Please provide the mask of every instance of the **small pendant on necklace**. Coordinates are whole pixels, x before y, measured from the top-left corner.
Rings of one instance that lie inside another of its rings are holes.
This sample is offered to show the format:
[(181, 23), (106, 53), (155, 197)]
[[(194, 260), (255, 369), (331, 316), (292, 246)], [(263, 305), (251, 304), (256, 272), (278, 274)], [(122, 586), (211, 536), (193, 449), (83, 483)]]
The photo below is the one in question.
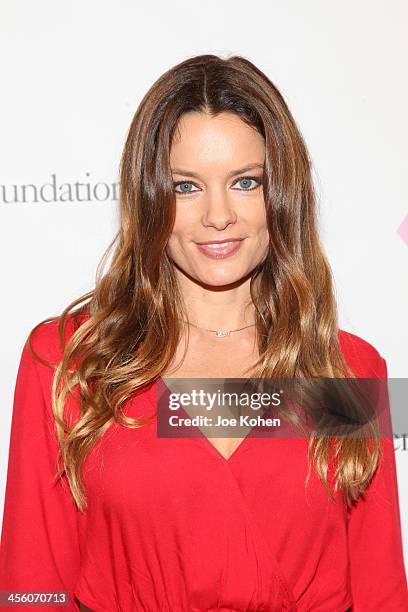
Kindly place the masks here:
[(223, 337), (228, 336), (230, 335), (230, 331), (226, 330), (217, 330), (215, 333), (217, 337)]

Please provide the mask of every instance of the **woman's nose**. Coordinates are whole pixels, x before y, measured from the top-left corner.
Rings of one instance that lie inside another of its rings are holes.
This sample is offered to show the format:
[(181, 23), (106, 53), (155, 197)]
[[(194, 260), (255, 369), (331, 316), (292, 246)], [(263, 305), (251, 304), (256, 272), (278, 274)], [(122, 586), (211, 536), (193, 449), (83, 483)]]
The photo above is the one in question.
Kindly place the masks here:
[(237, 216), (236, 211), (235, 211), (231, 200), (226, 193), (220, 190), (219, 190), (206, 194), (205, 211), (203, 215), (203, 221), (204, 225), (211, 225), (219, 229), (225, 228), (228, 224), (235, 223)]

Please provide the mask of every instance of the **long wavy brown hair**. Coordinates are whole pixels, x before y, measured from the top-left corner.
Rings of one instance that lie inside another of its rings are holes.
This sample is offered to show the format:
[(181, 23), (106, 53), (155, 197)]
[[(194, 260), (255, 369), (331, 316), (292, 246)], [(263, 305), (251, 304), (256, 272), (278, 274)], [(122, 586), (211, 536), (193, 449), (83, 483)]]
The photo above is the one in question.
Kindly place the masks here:
[[(353, 377), (339, 345), (337, 311), (331, 270), (319, 240), (316, 213), (316, 199), (311, 176), (311, 160), (301, 134), (280, 92), (264, 73), (246, 58), (237, 55), (227, 59), (208, 54), (189, 58), (165, 72), (144, 96), (131, 122), (120, 163), (120, 227), (97, 267), (95, 288), (69, 304), (61, 315), (43, 320), (32, 329), (28, 340), (39, 325), (58, 319), (58, 333), (64, 348), (60, 362), (53, 365), (52, 403), (60, 449), (57, 476), (66, 474), (73, 497), (80, 511), (87, 506), (81, 472), (85, 457), (114, 421), (129, 428), (144, 426), (147, 420), (128, 418), (121, 409), (128, 398), (160, 377), (172, 361), (181, 336), (180, 312), (188, 321), (172, 262), (166, 250), (175, 217), (175, 194), (169, 158), (172, 140), (182, 114), (191, 111), (211, 113), (232, 112), (259, 131), (265, 142), (266, 152), (263, 188), (270, 242), (266, 259), (252, 273), (250, 289), (255, 311), (259, 358), (249, 374), (255, 378)], [(380, 449), (378, 437), (373, 435), (371, 453), (367, 439), (341, 438), (311, 437), (309, 455), (329, 495), (333, 499), (327, 479), (329, 462), (335, 460), (335, 488), (339, 487), (348, 503), (356, 500), (368, 485), (377, 467)], [(80, 401), (80, 418), (74, 423), (68, 423), (63, 411), (69, 396), (76, 391)], [(68, 319), (75, 322), (74, 331), (65, 342), (65, 331)], [(103, 271), (108, 255), (114, 249), (108, 270)]]

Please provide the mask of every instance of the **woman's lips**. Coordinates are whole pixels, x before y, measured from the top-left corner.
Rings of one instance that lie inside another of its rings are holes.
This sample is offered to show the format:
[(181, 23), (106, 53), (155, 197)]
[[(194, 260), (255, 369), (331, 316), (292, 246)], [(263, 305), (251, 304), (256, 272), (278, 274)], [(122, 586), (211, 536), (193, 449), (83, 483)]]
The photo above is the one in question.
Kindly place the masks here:
[(231, 256), (239, 250), (243, 241), (244, 240), (237, 240), (235, 241), (227, 241), (224, 243), (212, 244), (197, 244), (198, 250), (208, 257), (212, 259), (223, 259)]

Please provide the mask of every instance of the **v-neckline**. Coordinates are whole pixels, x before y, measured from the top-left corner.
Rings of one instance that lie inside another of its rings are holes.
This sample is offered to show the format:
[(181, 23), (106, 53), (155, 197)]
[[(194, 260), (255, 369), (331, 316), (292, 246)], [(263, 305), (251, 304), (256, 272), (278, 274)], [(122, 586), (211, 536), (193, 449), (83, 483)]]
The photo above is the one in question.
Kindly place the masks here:
[(253, 430), (251, 430), (248, 435), (244, 437), (228, 458), (223, 455), (208, 438), (208, 437), (203, 434), (198, 439), (202, 439), (205, 444), (210, 447), (214, 454), (220, 458), (224, 463), (229, 464), (235, 457), (240, 449), (244, 446), (247, 439)]
[[(195, 439), (202, 440), (205, 446), (218, 458), (226, 465), (230, 464), (235, 458), (239, 451), (241, 452), (244, 451), (242, 447), (247, 446), (248, 439), (251, 435), (254, 430), (255, 430), (256, 426), (252, 427), (246, 436), (245, 435), (237, 447), (236, 447), (228, 458), (224, 456), (222, 452), (218, 450), (215, 446), (202, 431), (199, 426), (194, 426), (194, 429), (198, 430), (199, 434), (200, 435), (194, 436)], [(155, 388), (154, 389), (156, 401), (156, 406), (158, 399), (158, 387), (160, 383), (169, 389), (164, 380), (161, 376), (154, 382), (156, 383), (151, 386)]]

